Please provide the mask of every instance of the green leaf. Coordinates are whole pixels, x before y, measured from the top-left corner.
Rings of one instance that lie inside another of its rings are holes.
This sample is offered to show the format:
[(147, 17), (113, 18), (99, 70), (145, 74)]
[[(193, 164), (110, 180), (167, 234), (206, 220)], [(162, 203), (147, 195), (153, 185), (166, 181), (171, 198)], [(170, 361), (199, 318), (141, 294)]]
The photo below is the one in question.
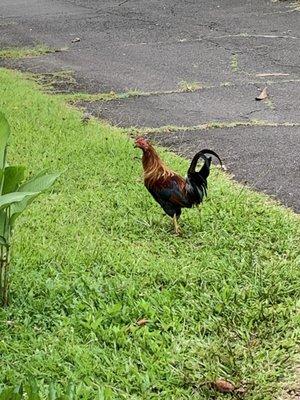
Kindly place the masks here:
[(0, 213), (0, 235), (8, 239), (9, 241), (9, 238), (7, 237), (8, 231), (7, 233), (8, 229), (7, 224), (6, 225), (7, 214), (6, 210), (1, 210)]
[(13, 192), (8, 194), (2, 195), (0, 197), (0, 210), (1, 210), (9, 206), (13, 206), (16, 203), (22, 202), (24, 200), (28, 197), (33, 197), (37, 195), (39, 193), (29, 192)]
[(17, 165), (15, 166), (9, 166), (5, 167), (4, 172), (4, 181), (2, 190), (2, 194), (5, 194), (16, 191), (23, 180), (24, 179), (25, 167), (21, 165)]
[(9, 247), (9, 246), (4, 236), (0, 236), (0, 246), (2, 246)]
[(25, 192), (30, 193), (32, 190), (32, 195), (25, 198), (20, 202), (12, 205), (11, 210), (11, 217), (10, 222), (12, 226), (17, 218), (35, 198), (41, 193), (50, 187), (60, 175), (59, 173), (47, 174), (41, 173), (29, 181), (25, 183), (19, 187), (18, 192)]
[(0, 112), (0, 169), (4, 169), (6, 157), (6, 151), (7, 143), (10, 133), (10, 128), (8, 123), (3, 113)]
[(60, 175), (60, 173), (53, 173), (49, 174), (42, 172), (40, 173), (30, 180), (21, 185), (18, 190), (20, 192), (42, 192), (52, 186), (55, 181)]

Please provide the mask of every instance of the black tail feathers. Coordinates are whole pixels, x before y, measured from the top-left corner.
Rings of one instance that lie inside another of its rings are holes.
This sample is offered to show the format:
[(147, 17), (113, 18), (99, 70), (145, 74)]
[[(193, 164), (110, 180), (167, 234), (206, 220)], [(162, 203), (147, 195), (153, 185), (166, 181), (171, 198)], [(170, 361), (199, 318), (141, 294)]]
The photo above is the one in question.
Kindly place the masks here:
[(201, 169), (198, 173), (201, 177), (205, 179), (208, 177), (212, 158), (211, 157), (207, 157), (206, 154), (209, 154), (215, 156), (218, 160), (222, 168), (223, 165), (221, 160), (218, 154), (211, 150), (207, 149), (204, 149), (195, 154), (193, 158), (188, 171), (188, 177), (192, 174), (197, 173), (196, 171), (196, 167), (199, 159), (201, 158), (204, 160), (204, 164)]
[[(199, 189), (203, 189), (203, 190), (206, 195), (207, 185), (207, 179), (209, 175), (212, 157), (207, 157), (206, 154), (212, 155), (216, 157), (220, 163), (222, 168), (222, 162), (218, 154), (211, 150), (207, 149), (204, 149), (195, 154), (190, 165), (187, 175), (191, 183), (196, 185)], [(204, 163), (201, 169), (197, 173), (196, 168), (197, 164), (200, 158), (204, 160)]]

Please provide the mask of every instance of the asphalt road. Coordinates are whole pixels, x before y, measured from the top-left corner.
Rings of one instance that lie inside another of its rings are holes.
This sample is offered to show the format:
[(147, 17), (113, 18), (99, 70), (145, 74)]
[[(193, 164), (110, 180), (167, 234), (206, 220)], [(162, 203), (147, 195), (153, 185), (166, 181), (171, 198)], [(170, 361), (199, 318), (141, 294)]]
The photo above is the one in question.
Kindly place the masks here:
[[(269, 194), (296, 211), (300, 212), (300, 11), (289, 1), (275, 2), (264, 0), (243, 1), (239, 0), (164, 0), (0, 0), (0, 47), (31, 46), (42, 43), (55, 48), (68, 48), (67, 50), (35, 58), (13, 61), (1, 60), (0, 64), (38, 73), (65, 71), (73, 71), (72, 80), (68, 74), (57, 80), (56, 90), (93, 93), (114, 91), (123, 92), (136, 89), (149, 95), (109, 102), (98, 102), (82, 104), (93, 114), (120, 126), (151, 127), (159, 128), (166, 125), (185, 126), (187, 130), (164, 134), (154, 134), (153, 139), (190, 158), (198, 148), (209, 147), (218, 151), (225, 161), (230, 172), (240, 181), (247, 181), (250, 186)], [(236, 127), (200, 131), (188, 129), (197, 125), (211, 122), (218, 124), (227, 123)], [(265, 86), (268, 86), (269, 99), (259, 102), (254, 99)], [(272, 122), (274, 127), (254, 125), (253, 120)], [(235, 122), (248, 122), (254, 126), (241, 128)], [(190, 93), (187, 88), (198, 86), (198, 90)], [(73, 38), (81, 38), (76, 43)]]

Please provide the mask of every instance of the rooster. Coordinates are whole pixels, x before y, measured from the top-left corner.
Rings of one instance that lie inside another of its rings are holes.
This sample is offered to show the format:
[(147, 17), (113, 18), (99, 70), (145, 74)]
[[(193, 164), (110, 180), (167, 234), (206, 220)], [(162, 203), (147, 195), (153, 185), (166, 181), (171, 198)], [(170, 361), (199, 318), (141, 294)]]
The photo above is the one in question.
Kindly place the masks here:
[[(140, 148), (143, 152), (142, 161), (144, 173), (144, 183), (146, 187), (155, 200), (159, 203), (167, 215), (173, 218), (175, 233), (179, 234), (180, 231), (178, 223), (182, 208), (190, 208), (199, 205), (203, 200), (207, 192), (207, 179), (210, 173), (211, 157), (207, 157), (206, 154), (216, 156), (222, 168), (222, 162), (219, 156), (213, 150), (204, 149), (195, 154), (188, 170), (186, 179), (167, 168), (150, 142), (142, 137), (135, 139), (135, 147)], [(202, 168), (197, 173), (196, 168), (199, 158), (204, 161)]]

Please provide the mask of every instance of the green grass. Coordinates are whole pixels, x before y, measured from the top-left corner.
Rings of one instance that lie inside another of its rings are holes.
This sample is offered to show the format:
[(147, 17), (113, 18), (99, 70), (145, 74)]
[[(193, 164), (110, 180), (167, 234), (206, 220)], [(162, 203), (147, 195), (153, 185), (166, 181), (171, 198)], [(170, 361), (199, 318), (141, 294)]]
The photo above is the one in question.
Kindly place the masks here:
[(125, 92), (118, 93), (113, 91), (106, 93), (86, 93), (82, 92), (70, 93), (63, 93), (58, 96), (72, 105), (81, 101), (89, 102), (100, 101), (125, 100), (131, 98), (142, 97), (146, 97), (179, 93), (195, 92), (205, 88), (208, 89), (213, 87), (211, 86), (203, 86), (196, 82), (181, 81), (178, 86), (178, 89), (170, 90), (157, 91), (153, 91), (147, 92), (136, 89), (129, 90)]
[[(181, 220), (183, 235), (177, 238), (172, 232), (171, 224), (143, 187), (138, 150), (133, 148), (132, 141), (119, 131), (92, 121), (82, 125), (80, 112), (66, 107), (61, 99), (41, 93), (35, 83), (22, 80), (20, 74), (0, 69), (0, 108), (6, 115), (12, 127), (12, 137), (9, 153), (11, 163), (24, 163), (33, 173), (45, 168), (64, 173), (50, 195), (40, 197), (20, 219), (15, 231), (12, 266), (11, 307), (0, 311), (1, 384), (16, 384), (31, 374), (45, 385), (53, 381), (65, 387), (69, 381), (76, 383), (78, 398), (84, 399), (109, 399), (224, 399), (232, 396), (214, 392), (209, 383), (220, 376), (247, 388), (247, 399), (274, 399), (293, 364), (299, 338), (299, 289), (300, 284), (299, 253), (300, 226), (298, 217), (264, 197), (234, 184), (215, 168), (209, 182), (209, 196), (201, 209), (185, 210)], [(164, 151), (163, 156), (174, 169), (184, 174), (189, 162)], [(136, 322), (143, 317), (150, 321), (145, 326), (138, 326)]]
[(237, 72), (238, 70), (238, 58), (236, 54), (235, 54), (233, 55), (232, 56), (230, 62), (231, 68), (233, 72)]
[(3, 58), (11, 58), (15, 59), (22, 58), (31, 57), (35, 57), (58, 51), (59, 50), (51, 49), (44, 45), (38, 45), (34, 47), (27, 47), (19, 48), (17, 47), (4, 49), (0, 49), (0, 59)]
[(189, 82), (184, 80), (179, 83), (179, 90), (183, 92), (192, 92), (197, 91), (203, 88), (203, 86), (198, 82)]

